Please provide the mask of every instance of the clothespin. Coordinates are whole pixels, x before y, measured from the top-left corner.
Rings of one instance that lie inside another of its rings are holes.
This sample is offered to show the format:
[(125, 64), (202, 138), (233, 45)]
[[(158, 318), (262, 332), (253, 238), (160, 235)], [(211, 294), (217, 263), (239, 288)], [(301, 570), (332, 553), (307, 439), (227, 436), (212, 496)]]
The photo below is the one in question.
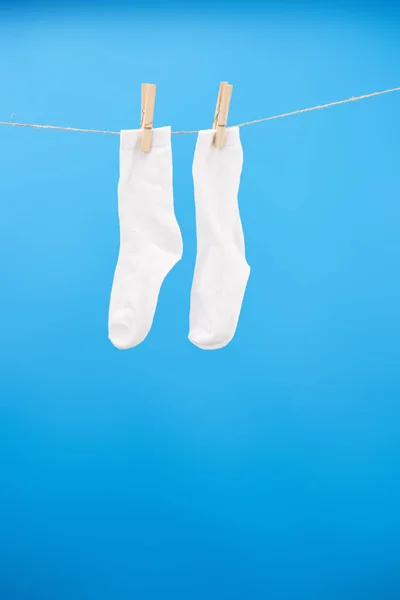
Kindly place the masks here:
[(141, 149), (144, 152), (149, 152), (151, 149), (153, 121), (155, 100), (156, 88), (156, 84), (142, 84), (141, 107), (141, 119), (140, 126), (142, 130)]
[(228, 115), (233, 86), (225, 82), (221, 82), (218, 96), (214, 118), (213, 127), (216, 131), (214, 138), (214, 146), (217, 148), (223, 148), (225, 141)]

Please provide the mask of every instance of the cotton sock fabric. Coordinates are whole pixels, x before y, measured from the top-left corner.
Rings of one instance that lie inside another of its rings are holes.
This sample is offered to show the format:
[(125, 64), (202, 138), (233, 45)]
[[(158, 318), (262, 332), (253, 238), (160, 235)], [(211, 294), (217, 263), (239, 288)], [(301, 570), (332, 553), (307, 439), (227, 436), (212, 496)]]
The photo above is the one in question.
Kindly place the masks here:
[(181, 258), (183, 249), (181, 233), (175, 217), (173, 201), (171, 136), (171, 127), (164, 127), (153, 130), (152, 146), (149, 153), (142, 152), (140, 147), (141, 137), (141, 130), (120, 131), (120, 176), (118, 186), (118, 209), (120, 229), (120, 249), (111, 292), (109, 315), (109, 339), (118, 349), (128, 349), (141, 343), (149, 333), (153, 320), (160, 289), (166, 275)]
[(190, 329), (189, 338), (192, 343), (203, 349), (218, 349), (228, 344), (235, 334), (250, 269), (245, 257), (245, 246), (238, 204), (238, 193), (243, 162), (243, 155), (238, 126), (226, 130), (226, 141), (224, 147), (220, 149), (215, 148), (213, 144), (215, 130), (199, 131), (193, 165), (196, 217), (197, 241), (197, 257), (191, 293), (190, 310)]

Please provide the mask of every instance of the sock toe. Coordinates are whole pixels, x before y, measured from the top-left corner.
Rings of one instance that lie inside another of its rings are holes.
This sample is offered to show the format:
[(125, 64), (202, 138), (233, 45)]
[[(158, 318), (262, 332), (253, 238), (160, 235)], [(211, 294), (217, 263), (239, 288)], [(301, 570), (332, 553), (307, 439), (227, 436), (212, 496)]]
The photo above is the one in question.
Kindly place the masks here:
[(219, 349), (227, 345), (231, 341), (231, 337), (226, 339), (221, 336), (216, 335), (211, 332), (203, 330), (198, 329), (190, 332), (188, 337), (191, 343), (202, 349), (207, 350), (212, 350)]
[(135, 327), (133, 325), (133, 315), (128, 310), (119, 310), (110, 317), (109, 326), (109, 339), (115, 347), (121, 350), (127, 350), (139, 344), (143, 340), (137, 338)]

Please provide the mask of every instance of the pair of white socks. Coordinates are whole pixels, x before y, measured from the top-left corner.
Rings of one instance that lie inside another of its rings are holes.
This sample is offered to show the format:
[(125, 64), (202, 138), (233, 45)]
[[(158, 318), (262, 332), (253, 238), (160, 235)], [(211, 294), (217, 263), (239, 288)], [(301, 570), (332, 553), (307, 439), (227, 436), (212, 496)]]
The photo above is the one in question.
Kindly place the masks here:
[[(173, 202), (171, 127), (153, 129), (152, 149), (148, 154), (140, 149), (141, 130), (120, 131), (120, 177), (118, 187), (118, 208), (120, 227), (120, 249), (112, 287), (109, 312), (109, 339), (119, 349), (133, 348), (144, 340), (151, 328), (162, 283), (167, 274), (182, 257), (183, 245), (180, 230), (175, 217)], [(199, 131), (193, 165), (196, 213), (197, 257), (191, 293), (189, 340), (201, 349), (218, 349), (228, 344), (234, 336), (250, 269), (246, 261), (243, 234), (238, 205), (238, 194), (243, 157), (238, 127), (227, 129), (225, 146), (220, 150), (213, 146), (214, 130)]]

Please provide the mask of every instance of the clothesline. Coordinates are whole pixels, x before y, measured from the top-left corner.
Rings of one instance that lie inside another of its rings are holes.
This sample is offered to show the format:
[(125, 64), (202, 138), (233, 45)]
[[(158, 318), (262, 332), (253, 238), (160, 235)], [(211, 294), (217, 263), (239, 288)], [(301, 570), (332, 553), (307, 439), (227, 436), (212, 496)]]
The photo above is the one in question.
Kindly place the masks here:
[[(400, 91), (400, 87), (395, 87), (397, 88), (388, 89), (350, 98), (312, 107), (297, 110), (290, 112), (268, 117), (266, 117), (238, 124), (237, 126), (240, 127), (263, 122), (282, 118), (323, 109), (343, 104), (365, 99), (390, 93)], [(70, 131), (90, 133), (98, 133), (110, 135), (119, 135), (121, 132), (93, 129), (88, 129), (69, 127), (23, 123), (19, 123), (10, 121), (8, 122), (0, 122), (0, 125), (16, 127), (26, 127), (40, 129), (49, 129), (66, 131)], [(194, 134), (199, 133), (199, 130), (191, 130), (189, 131), (175, 131), (170, 133), (177, 135)]]

